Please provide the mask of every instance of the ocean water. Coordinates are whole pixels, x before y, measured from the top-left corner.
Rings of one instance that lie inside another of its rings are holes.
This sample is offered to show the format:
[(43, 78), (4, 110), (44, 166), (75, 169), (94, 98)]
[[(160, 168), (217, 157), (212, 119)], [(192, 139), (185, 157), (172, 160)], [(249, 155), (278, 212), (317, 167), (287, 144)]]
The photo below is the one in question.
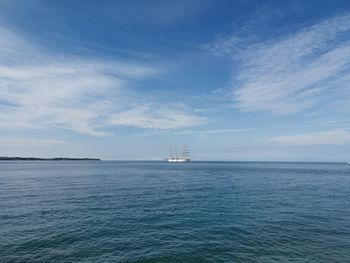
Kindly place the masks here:
[(243, 162), (194, 162), (183, 164), (171, 164), (159, 162), (114, 162), (110, 161), (94, 162), (4, 162), (0, 163), (0, 262), (213, 262), (350, 262), (350, 165), (333, 163), (265, 163)]

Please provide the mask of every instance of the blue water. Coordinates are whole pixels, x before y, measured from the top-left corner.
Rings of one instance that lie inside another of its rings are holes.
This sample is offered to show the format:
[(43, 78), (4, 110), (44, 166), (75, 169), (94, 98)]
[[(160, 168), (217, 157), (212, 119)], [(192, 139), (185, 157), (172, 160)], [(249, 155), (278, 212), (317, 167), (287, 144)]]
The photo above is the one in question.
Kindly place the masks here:
[(1, 161), (0, 166), (0, 262), (194, 262), (350, 262), (350, 165), (340, 164), (305, 163), (202, 162), (195, 162), (183, 164), (172, 164), (157, 162), (8, 162)]

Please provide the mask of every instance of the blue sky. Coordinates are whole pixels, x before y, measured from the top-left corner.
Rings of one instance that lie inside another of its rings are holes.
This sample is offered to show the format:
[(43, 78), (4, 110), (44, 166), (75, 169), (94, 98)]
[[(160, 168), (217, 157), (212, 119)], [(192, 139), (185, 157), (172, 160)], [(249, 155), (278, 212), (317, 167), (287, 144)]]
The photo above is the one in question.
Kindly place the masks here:
[(349, 161), (350, 154), (350, 1), (248, 1), (183, 0), (175, 1), (80, 1), (0, 0), (0, 155), (52, 157), (56, 156), (79, 157), (96, 157), (106, 159), (161, 159), (169, 153), (169, 146), (180, 145), (185, 141), (189, 146), (194, 160), (317, 161)]

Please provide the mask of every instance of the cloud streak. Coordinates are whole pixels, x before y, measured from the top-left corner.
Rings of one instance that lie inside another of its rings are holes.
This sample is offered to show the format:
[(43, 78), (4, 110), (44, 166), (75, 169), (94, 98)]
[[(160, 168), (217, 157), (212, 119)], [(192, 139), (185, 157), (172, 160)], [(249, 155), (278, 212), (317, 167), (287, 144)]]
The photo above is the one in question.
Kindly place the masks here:
[[(166, 104), (153, 101), (149, 102), (128, 91), (129, 84), (155, 76), (161, 72), (159, 68), (152, 65), (136, 62), (127, 62), (68, 56), (57, 54), (36, 45), (5, 28), (0, 26), (0, 83), (0, 128), (33, 128), (46, 129), (59, 128), (71, 130), (79, 133), (96, 136), (104, 136), (106, 127), (119, 125), (153, 129), (168, 129), (191, 126), (197, 124), (201, 118), (185, 111)], [(152, 109), (147, 109), (142, 105), (153, 104)]]
[(154, 105), (146, 104), (144, 105), (138, 106), (120, 113), (115, 116), (111, 117), (110, 123), (114, 125), (130, 126), (135, 127), (141, 127), (145, 129), (174, 129), (186, 127), (190, 124), (195, 126), (205, 123), (205, 118), (201, 117), (191, 114), (184, 114), (182, 110), (174, 107), (159, 107), (159, 105)]
[(321, 105), (328, 106), (335, 102), (342, 100), (344, 105), (350, 101), (350, 91), (349, 87), (350, 79), (350, 14), (348, 13), (324, 21), (301, 30), (270, 41), (250, 43), (246, 48), (237, 48), (235, 44), (243, 42), (233, 35), (226, 39), (221, 39), (219, 43), (215, 43), (215, 49), (222, 49), (226, 53), (230, 48), (233, 56), (239, 67), (233, 76), (232, 96), (237, 107), (243, 111), (266, 111), (282, 115), (295, 113), (313, 109)]
[(52, 146), (69, 143), (68, 141), (56, 139), (40, 139), (20, 138), (4, 138), (0, 139), (0, 146), (3, 147), (24, 147), (28, 146), (33, 147), (45, 147)]
[(304, 145), (302, 146), (309, 145), (339, 145), (350, 144), (350, 132), (342, 129), (336, 129), (338, 130), (333, 130), (325, 132), (309, 133), (296, 135), (282, 136), (273, 137), (268, 139), (267, 141), (277, 143), (288, 145)]

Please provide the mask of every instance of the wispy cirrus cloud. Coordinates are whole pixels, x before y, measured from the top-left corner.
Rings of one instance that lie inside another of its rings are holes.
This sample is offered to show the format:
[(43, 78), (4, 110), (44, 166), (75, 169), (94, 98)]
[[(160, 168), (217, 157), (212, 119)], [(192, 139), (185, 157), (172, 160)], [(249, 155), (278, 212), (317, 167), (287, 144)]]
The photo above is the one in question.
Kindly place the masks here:
[(182, 109), (178, 107), (174, 106), (170, 107), (159, 107), (159, 105), (145, 104), (143, 105), (137, 106), (130, 109), (122, 112), (114, 116), (110, 119), (110, 123), (114, 125), (121, 125), (126, 126), (141, 127), (145, 129), (171, 129), (182, 128), (190, 125), (199, 125), (205, 123), (205, 118), (201, 117), (191, 114), (184, 114)]
[[(4, 27), (0, 27), (0, 119), (0, 126), (4, 128), (8, 127), (35, 128), (62, 128), (89, 135), (102, 136), (107, 134), (103, 129), (109, 126), (123, 125), (143, 128), (164, 129), (191, 126), (197, 123), (200, 118), (182, 109), (174, 108), (166, 103), (148, 102), (153, 104), (152, 110), (140, 110), (139, 106), (133, 108), (133, 105), (142, 105), (144, 99), (138, 98), (137, 94), (130, 94), (128, 87), (131, 83), (157, 75), (162, 71), (157, 66), (133, 61), (129, 62), (72, 56), (57, 54), (34, 44), (8, 29)], [(170, 119), (166, 113), (174, 113)], [(126, 110), (130, 111), (134, 114), (127, 114)]]
[(323, 127), (324, 129), (325, 127), (332, 128), (338, 127), (341, 125), (347, 125), (348, 123), (339, 122), (335, 121), (322, 121), (324, 122), (320, 122), (314, 123), (316, 122), (305, 124), (284, 125), (278, 126), (271, 126), (271, 125), (264, 127), (239, 128), (231, 129), (211, 129), (207, 130), (203, 129), (198, 130), (193, 130), (185, 129), (187, 130), (178, 131), (174, 134), (179, 135), (208, 135), (212, 134), (217, 135), (215, 134), (235, 133), (260, 132), (264, 132), (272, 129), (275, 130), (281, 130), (301, 128), (314, 128), (318, 127), (319, 128)]
[[(231, 50), (233, 58), (238, 64), (238, 69), (233, 76), (232, 96), (238, 108), (244, 111), (267, 111), (279, 114), (289, 114), (311, 109), (322, 105), (328, 109), (339, 101), (344, 105), (350, 101), (350, 91), (349, 87), (350, 79), (350, 13), (328, 19), (298, 31), (279, 38), (261, 42), (252, 42), (248, 44), (236, 36), (231, 36), (226, 39), (220, 39), (213, 47), (217, 52), (221, 49), (225, 52)], [(245, 43), (243, 48), (239, 43)]]
[(296, 135), (280, 136), (274, 137), (267, 139), (268, 142), (272, 142), (277, 143), (289, 145), (304, 145), (302, 146), (309, 145), (339, 145), (350, 144), (350, 132), (343, 129), (336, 129), (338, 130), (333, 130), (325, 132), (320, 132), (300, 134)]

